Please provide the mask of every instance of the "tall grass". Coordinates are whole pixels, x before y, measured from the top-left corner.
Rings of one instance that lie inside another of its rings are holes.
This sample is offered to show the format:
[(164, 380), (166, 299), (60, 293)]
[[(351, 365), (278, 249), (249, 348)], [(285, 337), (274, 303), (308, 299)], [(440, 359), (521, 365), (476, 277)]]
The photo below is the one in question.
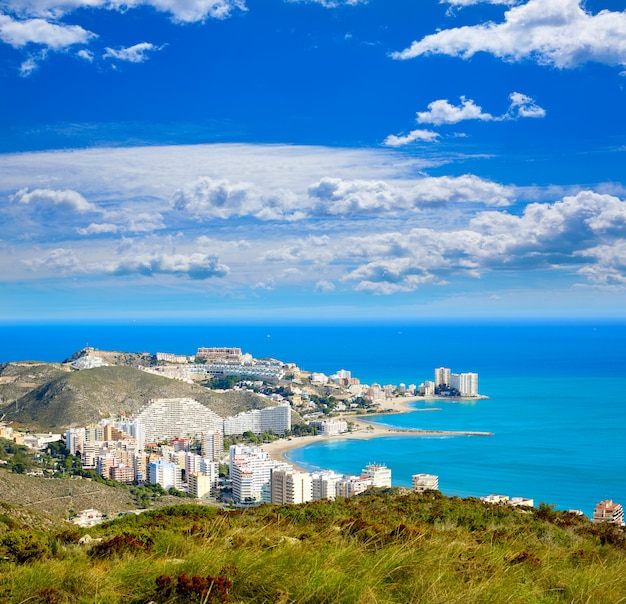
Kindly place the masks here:
[[(390, 604), (399, 602), (452, 603), (626, 603), (626, 536), (623, 529), (599, 526), (567, 514), (545, 509), (527, 512), (472, 500), (448, 499), (434, 492), (423, 495), (377, 490), (352, 499), (291, 506), (265, 506), (243, 512), (226, 512), (200, 506), (178, 506), (123, 519), (85, 531), (104, 541), (92, 546), (79, 546), (60, 535), (34, 531), (25, 542), (34, 558), (19, 562), (0, 541), (0, 569), (0, 602), (11, 604), (142, 603), (175, 604), (179, 602), (330, 603)], [(27, 528), (16, 527), (22, 537)]]

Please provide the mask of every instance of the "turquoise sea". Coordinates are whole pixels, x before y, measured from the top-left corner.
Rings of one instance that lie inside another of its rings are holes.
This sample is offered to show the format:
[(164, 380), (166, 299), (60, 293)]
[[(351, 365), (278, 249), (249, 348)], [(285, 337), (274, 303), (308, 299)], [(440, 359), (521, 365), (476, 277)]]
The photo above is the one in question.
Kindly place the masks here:
[[(479, 373), (479, 390), (490, 398), (469, 403), (443, 402), (418, 402), (415, 412), (380, 417), (375, 420), (394, 427), (494, 432), (493, 437), (421, 437), (395, 436), (363, 441), (338, 441), (314, 445), (289, 452), (293, 462), (309, 468), (328, 468), (356, 474), (369, 462), (385, 463), (393, 470), (393, 484), (409, 486), (412, 473), (438, 473), (442, 492), (449, 495), (478, 496), (494, 493), (529, 497), (567, 509), (579, 509), (590, 515), (596, 502), (608, 498), (626, 505), (626, 323), (581, 321), (564, 323), (480, 323), (428, 322), (408, 324), (346, 325), (242, 325), (152, 324), (136, 322), (108, 324), (0, 324), (0, 361), (34, 359), (59, 362), (87, 344), (109, 350), (192, 353), (200, 346), (237, 346), (259, 358), (268, 356), (296, 363), (304, 369), (331, 373), (344, 368), (365, 382), (418, 384), (433, 377), (433, 367), (446, 366), (457, 372), (472, 371)], [(418, 411), (436, 407), (439, 411)]]

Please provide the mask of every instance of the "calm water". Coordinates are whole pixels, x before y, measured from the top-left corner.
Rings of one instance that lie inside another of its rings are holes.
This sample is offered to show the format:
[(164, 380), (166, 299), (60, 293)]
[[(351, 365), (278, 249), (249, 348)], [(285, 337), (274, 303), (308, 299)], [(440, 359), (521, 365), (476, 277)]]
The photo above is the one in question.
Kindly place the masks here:
[(440, 407), (441, 411), (417, 412), (380, 418), (392, 426), (437, 429), (491, 431), (494, 437), (459, 437), (437, 438), (390, 437), (366, 441), (334, 442), (291, 451), (291, 459), (300, 465), (357, 473), (370, 461), (385, 463), (392, 468), (394, 485), (409, 485), (413, 473), (425, 472), (439, 474), (442, 492), (462, 496), (496, 493), (525, 496), (557, 505), (561, 509), (577, 508), (590, 515), (596, 502), (607, 497), (626, 504), (626, 325), (601, 322), (550, 324), (456, 324), (452, 323), (400, 325), (155, 325), (132, 322), (127, 324), (75, 325), (0, 325), (0, 361), (33, 359), (59, 362), (87, 344), (107, 350), (194, 353), (198, 346), (237, 346), (259, 358), (268, 356), (295, 363), (305, 369), (332, 373), (344, 367), (365, 382), (418, 384), (433, 377), (433, 367), (444, 365), (457, 372), (474, 371), (479, 372), (479, 390), (491, 398), (473, 403), (419, 403), (417, 408)]

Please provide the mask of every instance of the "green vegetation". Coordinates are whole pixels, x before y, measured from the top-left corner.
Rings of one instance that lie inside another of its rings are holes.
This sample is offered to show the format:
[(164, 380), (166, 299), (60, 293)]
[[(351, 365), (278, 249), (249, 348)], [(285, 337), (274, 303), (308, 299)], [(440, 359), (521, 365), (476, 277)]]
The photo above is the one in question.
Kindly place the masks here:
[[(226, 511), (206, 506), (186, 504), (129, 516), (86, 530), (30, 529), (10, 519), (5, 532), (0, 534), (0, 601), (10, 604), (31, 603), (81, 604), (210, 602), (301, 603), (396, 603), (400, 602), (457, 603), (507, 602), (512, 603), (613, 603), (623, 601), (626, 590), (626, 535), (623, 528), (605, 524), (592, 524), (584, 518), (543, 505), (533, 510), (486, 504), (474, 499), (447, 498), (436, 492), (418, 494), (398, 489), (374, 490), (356, 498), (291, 506), (265, 506), (243, 511)], [(95, 540), (79, 545), (78, 538), (87, 532)]]

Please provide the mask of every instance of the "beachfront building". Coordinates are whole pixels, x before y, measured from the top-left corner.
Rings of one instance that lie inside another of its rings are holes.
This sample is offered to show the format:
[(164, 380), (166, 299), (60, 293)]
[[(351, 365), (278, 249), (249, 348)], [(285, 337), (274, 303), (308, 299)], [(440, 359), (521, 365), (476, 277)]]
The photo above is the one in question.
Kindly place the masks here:
[(459, 396), (470, 397), (478, 396), (478, 373), (467, 372), (469, 373), (453, 374), (450, 375), (450, 388), (458, 393)]
[(179, 437), (199, 438), (202, 433), (213, 432), (222, 428), (223, 419), (207, 407), (192, 399), (184, 398), (163, 398), (150, 400), (133, 419), (143, 425), (145, 441), (154, 443), (170, 440)]
[(451, 378), (451, 372), (450, 368), (441, 367), (434, 370), (434, 378), (435, 388), (450, 388), (451, 384), (450, 382)]
[(362, 471), (361, 477), (371, 480), (373, 487), (391, 487), (392, 482), (391, 479), (391, 469), (382, 464), (369, 463)]
[(417, 394), (421, 396), (433, 396), (435, 393), (435, 382), (428, 380), (421, 384), (417, 388)]
[(271, 504), (295, 504), (304, 503), (312, 500), (313, 496), (312, 489), (312, 479), (311, 474), (304, 472), (298, 471), (287, 463), (273, 468), (271, 474)]
[(439, 479), (437, 475), (434, 475), (422, 473), (413, 475), (412, 476), (412, 489), (418, 492), (423, 492), (427, 490), (439, 490)]
[(269, 488), (271, 484), (271, 471), (278, 463), (271, 460), (269, 454), (259, 447), (253, 447), (245, 445), (231, 445), (229, 452), (229, 458), (230, 476), (232, 483), (233, 500), (237, 503), (251, 503), (263, 501), (263, 487)]
[(337, 483), (342, 480), (343, 476), (331, 470), (324, 471), (316, 472), (311, 475), (312, 479), (312, 500), (319, 500), (323, 499), (334, 500), (337, 493)]
[(606, 522), (623, 526), (624, 524), (624, 512), (621, 504), (615, 503), (611, 500), (605, 500), (598, 503), (595, 507), (592, 521), (596, 523), (602, 522)]
[(213, 361), (222, 361), (226, 360), (231, 361), (241, 361), (243, 357), (241, 349), (233, 347), (212, 347), (210, 348), (202, 347), (197, 349), (196, 360)]
[(317, 420), (315, 421), (310, 421), (309, 424), (312, 427), (317, 429), (319, 434), (323, 436), (331, 436), (340, 434), (348, 431), (348, 425), (346, 421), (342, 420)]
[(366, 491), (374, 486), (371, 478), (362, 476), (344, 475), (336, 484), (336, 496), (348, 498)]

